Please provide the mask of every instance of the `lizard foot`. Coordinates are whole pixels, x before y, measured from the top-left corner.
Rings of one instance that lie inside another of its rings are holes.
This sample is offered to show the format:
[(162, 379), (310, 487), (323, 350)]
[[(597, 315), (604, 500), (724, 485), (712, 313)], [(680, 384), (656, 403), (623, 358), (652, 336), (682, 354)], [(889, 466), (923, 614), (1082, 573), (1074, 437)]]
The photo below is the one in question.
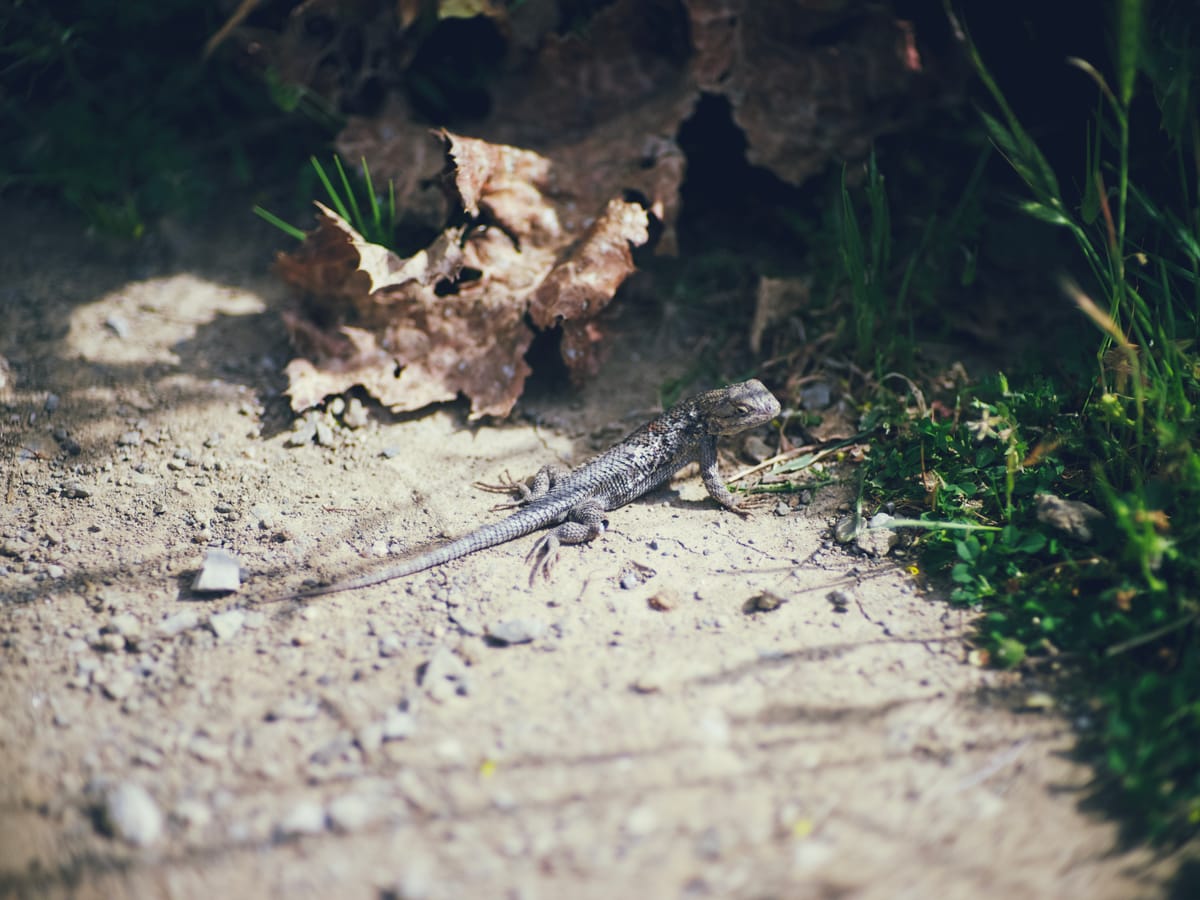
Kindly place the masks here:
[(527, 483), (514, 479), (506, 469), (499, 483), (490, 483), (478, 481), (474, 482), (473, 486), (485, 492), (506, 494), (515, 496), (515, 499), (505, 503), (498, 503), (491, 507), (491, 511), (509, 510), (524, 507), (534, 498), (534, 494)]
[(541, 537), (527, 555), (525, 559), (526, 564), (532, 562), (529, 578), (529, 585), (532, 587), (539, 573), (544, 579), (548, 579), (551, 571), (559, 556), (560, 541), (553, 531)]

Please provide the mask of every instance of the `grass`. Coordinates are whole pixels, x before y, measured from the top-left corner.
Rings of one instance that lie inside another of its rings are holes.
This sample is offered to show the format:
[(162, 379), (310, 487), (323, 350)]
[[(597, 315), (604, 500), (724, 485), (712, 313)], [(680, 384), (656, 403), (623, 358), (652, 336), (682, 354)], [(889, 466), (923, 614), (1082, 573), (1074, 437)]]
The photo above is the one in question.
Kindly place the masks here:
[[(389, 180), (386, 204), (375, 191), (369, 169), (365, 159), (361, 161), (363, 181), (361, 186), (351, 182), (339, 156), (333, 155), (333, 166), (338, 178), (336, 184), (316, 157), (311, 157), (310, 162), (333, 208), (368, 242), (396, 250), (397, 211), (394, 184)], [(288, 223), (273, 213), (256, 205), (252, 211), (266, 221), (298, 240), (303, 240), (307, 234), (301, 229)]]
[(79, 211), (95, 231), (125, 239), (140, 239), (162, 215), (199, 213), (231, 183), (250, 185), (265, 172), (293, 167), (295, 151), (333, 124), (290, 112), (300, 106), (267, 71), (265, 83), (222, 57), (203, 59), (204, 42), (222, 25), (219, 6), (202, 0), (167, 0), (154, 4), (104, 0), (47, 4), (21, 1), (0, 5), (0, 133), (0, 189), (23, 189), (53, 194)]
[[(1200, 61), (1185, 39), (1166, 39), (1184, 26), (1147, 18), (1139, 1), (1120, 0), (1112, 5), (1118, 28), (1108, 78), (1088, 61), (1070, 63), (1094, 83), (1098, 104), (1080, 144), (1087, 147), (1077, 196), (1069, 196), (1053, 166), (1012, 108), (973, 43), (961, 34), (989, 102), (979, 114), (992, 144), (1019, 178), (1023, 193), (1015, 202), (1022, 213), (1067, 233), (1075, 252), (1063, 265), (1077, 269), (1086, 289), (1061, 276), (1062, 301), (1077, 309), (1081, 334), (1092, 334), (1086, 378), (1025, 374), (1011, 381), (999, 373), (914, 411), (883, 397), (874, 414), (885, 413), (863, 475), (864, 516), (889, 503), (913, 533), (924, 569), (948, 578), (951, 602), (982, 611), (977, 640), (992, 663), (1008, 667), (1071, 663), (1093, 692), (1094, 744), (1103, 784), (1123, 800), (1134, 824), (1160, 839), (1193, 834), (1200, 826), (1200, 460), (1196, 405), (1200, 400), (1200, 210), (1195, 192), (1200, 168), (1200, 129), (1194, 109)], [(954, 241), (963, 213), (947, 216), (948, 229), (931, 224), (905, 253), (897, 252), (882, 177), (873, 160), (859, 198), (843, 183), (836, 207), (840, 288), (849, 298), (851, 346), (877, 373), (911, 362), (916, 314), (910, 291), (925, 276), (948, 278), (936, 265), (939, 243)], [(1087, 538), (1060, 530), (1039, 517), (1039, 495), (1088, 502), (1103, 514)], [(1138, 160), (1135, 116), (1144, 123), (1149, 108), (1171, 144), (1167, 178), (1158, 159)]]

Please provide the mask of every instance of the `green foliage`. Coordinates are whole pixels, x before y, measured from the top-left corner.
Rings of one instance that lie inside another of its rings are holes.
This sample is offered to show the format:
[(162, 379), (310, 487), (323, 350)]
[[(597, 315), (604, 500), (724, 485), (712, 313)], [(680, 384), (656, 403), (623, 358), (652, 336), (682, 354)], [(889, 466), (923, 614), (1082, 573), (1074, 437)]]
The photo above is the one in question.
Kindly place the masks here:
[[(105, 0), (48, 4), (19, 0), (0, 6), (0, 69), (5, 81), (0, 100), (0, 188), (25, 187), (51, 191), (80, 210), (97, 230), (136, 239), (154, 218), (167, 212), (197, 210), (211, 197), (212, 185), (234, 178), (249, 182), (253, 144), (248, 133), (280, 115), (261, 85), (201, 56), (205, 40), (220, 27), (219, 6), (200, 0), (168, 0), (152, 4)], [(276, 146), (274, 163), (282, 163)], [(278, 126), (270, 132), (277, 141)]]
[[(895, 524), (921, 526), (916, 540), (926, 567), (949, 576), (952, 601), (982, 609), (980, 640), (998, 665), (1018, 666), (1046, 656), (1078, 660), (1095, 689), (1101, 723), (1097, 735), (1104, 770), (1139, 822), (1159, 837), (1189, 831), (1200, 825), (1200, 452), (1196, 409), (1200, 393), (1200, 210), (1195, 191), (1200, 172), (1200, 124), (1196, 111), (1198, 55), (1163, 23), (1178, 11), (1168, 3), (1151, 22), (1139, 0), (1117, 0), (1112, 82), (1086, 60), (1070, 61), (1097, 86), (1098, 110), (1083, 141), (1086, 156), (1078, 205), (1064, 194), (1059, 176), (1013, 110), (968, 38), (966, 48), (996, 111), (980, 113), (992, 141), (1027, 187), (1020, 210), (1069, 233), (1098, 295), (1097, 301), (1068, 281), (1064, 291), (1096, 328), (1094, 379), (1075, 388), (1038, 381), (1017, 392), (1001, 377), (957, 398), (953, 416), (893, 417), (887, 435), (872, 451), (866, 474), (867, 496), (894, 503), (912, 518)], [(1165, 187), (1159, 159), (1138, 168), (1131, 149), (1135, 96), (1146, 77), (1175, 157)], [(1038, 519), (1036, 497), (1043, 492), (1090, 502), (1104, 513), (1089, 539), (1062, 532)], [(852, 258), (864, 273), (885, 250)]]
[[(351, 181), (339, 157), (334, 155), (333, 165), (338, 177), (336, 185), (316, 157), (311, 157), (310, 162), (334, 209), (368, 242), (396, 250), (397, 214), (394, 183), (389, 180), (386, 204), (375, 190), (366, 160), (361, 161), (363, 179), (361, 186)], [(288, 223), (264, 208), (256, 206), (253, 211), (263, 219), (298, 240), (304, 240), (305, 231)]]

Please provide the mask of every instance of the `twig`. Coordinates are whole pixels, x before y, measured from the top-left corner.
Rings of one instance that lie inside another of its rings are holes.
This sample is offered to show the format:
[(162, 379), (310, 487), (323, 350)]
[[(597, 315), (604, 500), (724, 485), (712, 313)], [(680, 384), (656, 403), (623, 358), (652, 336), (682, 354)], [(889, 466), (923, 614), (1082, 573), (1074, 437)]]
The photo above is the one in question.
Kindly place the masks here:
[(1150, 642), (1189, 625), (1200, 618), (1200, 611), (1196, 611), (1174, 622), (1107, 648), (1105, 652), (1105, 657), (1112, 657)]

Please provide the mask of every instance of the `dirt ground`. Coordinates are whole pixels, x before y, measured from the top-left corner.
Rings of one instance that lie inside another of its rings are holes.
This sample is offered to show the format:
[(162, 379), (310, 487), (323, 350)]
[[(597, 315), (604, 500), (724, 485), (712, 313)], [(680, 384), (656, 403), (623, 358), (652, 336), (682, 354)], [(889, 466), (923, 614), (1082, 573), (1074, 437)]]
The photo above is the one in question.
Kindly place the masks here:
[[(588, 548), (566, 548), (551, 580), (527, 586), (528, 538), (397, 582), (304, 604), (256, 605), (309, 579), (332, 579), (491, 519), (496, 499), (471, 483), (530, 473), (549, 460), (580, 461), (654, 414), (658, 385), (686, 367), (690, 336), (653, 326), (657, 310), (631, 311), (627, 334), (601, 378), (581, 392), (535, 383), (516, 420), (498, 427), (469, 426), (461, 404), (398, 419), (375, 407), (366, 426), (327, 433), (331, 445), (293, 446), (280, 369), (289, 357), (276, 311), (285, 298), (268, 270), (276, 237), (242, 215), (206, 229), (171, 229), (131, 257), (80, 236), (49, 210), (4, 223), (0, 317), (3, 503), (0, 507), (0, 895), (107, 897), (863, 897), (1151, 897), (1168, 895), (1175, 863), (1120, 847), (1114, 822), (1084, 808), (1092, 773), (1072, 752), (1087, 715), (1059, 701), (1037, 680), (968, 664), (968, 620), (918, 583), (899, 562), (850, 555), (830, 538), (845, 497), (834, 487), (795, 509), (766, 508), (744, 522), (708, 501), (695, 473), (612, 515), (610, 531)], [(230, 550), (245, 574), (239, 592), (212, 596), (191, 589), (209, 547)], [(774, 610), (746, 613), (744, 605), (766, 591), (787, 601)], [(534, 640), (506, 646), (486, 636), (509, 627)], [(748, 465), (733, 441), (724, 471)]]

